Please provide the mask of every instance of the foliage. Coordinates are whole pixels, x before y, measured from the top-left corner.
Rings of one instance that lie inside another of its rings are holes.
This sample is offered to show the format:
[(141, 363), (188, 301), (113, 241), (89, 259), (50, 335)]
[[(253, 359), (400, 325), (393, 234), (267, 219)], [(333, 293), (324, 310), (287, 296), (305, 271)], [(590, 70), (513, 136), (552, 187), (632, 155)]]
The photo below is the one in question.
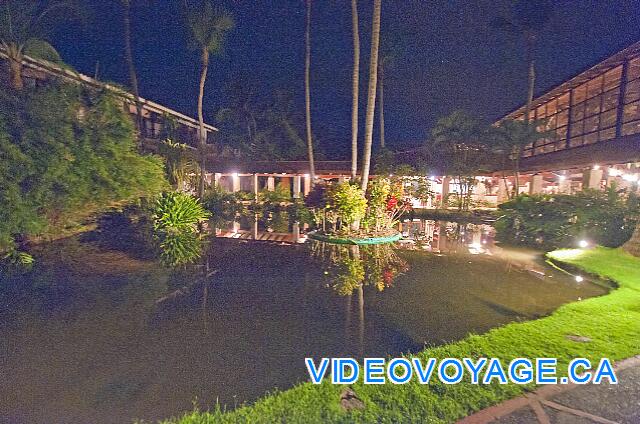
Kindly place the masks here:
[(552, 131), (543, 130), (547, 123), (543, 120), (530, 121), (528, 122), (508, 119), (501, 122), (498, 127), (491, 127), (488, 132), (488, 137), (490, 141), (493, 152), (500, 158), (499, 168), (504, 170), (508, 169), (512, 170), (515, 178), (515, 182), (513, 192), (508, 195), (511, 198), (515, 197), (519, 190), (519, 184), (520, 162), (523, 149), (528, 145), (532, 145), (538, 141), (547, 138), (553, 138), (556, 134)]
[(53, 62), (64, 66), (58, 53), (53, 46), (46, 41), (46, 37), (59, 22), (81, 17), (82, 2), (72, 0), (28, 1), (4, 0), (0, 5), (0, 45), (6, 53), (9, 59), (9, 67), (12, 87), (19, 90), (23, 88), (22, 75), (22, 60), (24, 55)]
[(303, 116), (297, 111), (292, 91), (277, 90), (266, 102), (260, 102), (254, 98), (254, 89), (248, 81), (238, 81), (229, 87), (229, 106), (219, 110), (215, 118), (220, 122), (222, 142), (239, 151), (242, 155), (254, 160), (307, 160), (307, 147), (302, 135), (303, 131)]
[(463, 111), (455, 111), (449, 115), (438, 120), (432, 131), (433, 143), (431, 147), (440, 157), (440, 162), (445, 167), (444, 172), (453, 176), (455, 181), (460, 186), (460, 192), (455, 195), (459, 197), (459, 208), (467, 211), (470, 205), (472, 192), (475, 182), (475, 178), (486, 165), (487, 159), (487, 147), (486, 143), (487, 127), (474, 117)]
[(188, 8), (187, 15), (188, 26), (190, 30), (190, 41), (194, 49), (199, 51), (205, 49), (211, 53), (217, 53), (222, 50), (224, 37), (226, 33), (234, 27), (234, 22), (232, 16), (222, 9), (216, 8), (210, 0), (204, 0)]
[(195, 262), (201, 256), (202, 242), (198, 234), (198, 227), (211, 215), (196, 198), (186, 193), (178, 192), (168, 192), (158, 197), (151, 210), (151, 217), (155, 239), (158, 247), (161, 261), (168, 266), (175, 266), (184, 265)]
[(0, 176), (0, 251), (12, 246), (17, 235), (30, 236), (40, 235), (55, 236), (108, 208), (129, 202), (143, 196), (153, 195), (166, 187), (161, 158), (137, 153), (133, 126), (129, 116), (123, 111), (118, 100), (108, 93), (85, 90), (78, 86), (53, 83), (47, 86), (0, 94)]
[(274, 190), (261, 190), (258, 195), (258, 201), (264, 203), (282, 203), (291, 201), (291, 195), (288, 187), (283, 186), (278, 184), (274, 188)]
[(637, 197), (633, 195), (627, 196), (617, 191), (614, 186), (603, 192), (598, 190), (586, 190), (573, 195), (562, 194), (529, 196), (523, 195), (499, 206), (499, 217), (495, 225), (501, 240), (532, 245), (541, 245), (549, 247), (566, 247), (575, 246), (578, 240), (585, 239), (605, 246), (616, 247), (621, 245), (630, 238), (638, 218), (639, 213)]
[(330, 207), (337, 214), (340, 219), (342, 224), (350, 225), (364, 218), (367, 207), (367, 200), (363, 191), (358, 187), (348, 182), (343, 182), (333, 187), (329, 195)]
[(237, 214), (242, 212), (244, 208), (242, 202), (241, 194), (237, 193), (228, 192), (219, 186), (212, 186), (206, 191), (203, 205), (205, 209), (212, 213), (214, 219), (232, 219)]
[(195, 186), (196, 182), (191, 176), (199, 174), (199, 167), (195, 157), (195, 153), (191, 147), (183, 143), (175, 142), (171, 139), (166, 139), (160, 143), (159, 150), (160, 155), (165, 159), (166, 172), (170, 184), (175, 188), (180, 191), (186, 190), (188, 186)]

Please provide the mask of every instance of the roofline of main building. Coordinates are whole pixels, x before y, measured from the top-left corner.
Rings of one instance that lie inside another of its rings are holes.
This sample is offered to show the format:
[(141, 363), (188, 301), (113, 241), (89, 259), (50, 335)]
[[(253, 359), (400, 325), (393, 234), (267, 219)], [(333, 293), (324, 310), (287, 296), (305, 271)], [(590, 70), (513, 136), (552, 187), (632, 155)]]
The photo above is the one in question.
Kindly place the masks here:
[[(131, 104), (135, 104), (135, 98), (133, 94), (115, 85), (99, 81), (93, 78), (71, 69), (67, 69), (48, 61), (34, 58), (24, 55), (22, 62), (23, 66), (71, 81), (91, 86), (97, 88), (104, 88), (115, 94)], [(144, 109), (161, 114), (166, 114), (172, 116), (185, 126), (197, 129), (199, 128), (199, 124), (197, 120), (179, 112), (147, 99), (140, 97), (140, 101)], [(4, 49), (0, 46), (0, 57), (8, 61), (8, 57)], [(219, 130), (215, 127), (205, 123), (205, 129), (211, 132)]]

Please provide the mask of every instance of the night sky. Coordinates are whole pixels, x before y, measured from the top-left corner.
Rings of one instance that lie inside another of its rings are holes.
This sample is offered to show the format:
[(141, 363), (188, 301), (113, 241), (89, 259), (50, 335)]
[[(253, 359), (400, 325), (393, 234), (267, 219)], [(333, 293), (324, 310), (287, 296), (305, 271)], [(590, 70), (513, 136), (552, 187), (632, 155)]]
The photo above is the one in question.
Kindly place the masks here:
[[(396, 150), (421, 143), (438, 117), (461, 108), (490, 121), (523, 104), (526, 90), (526, 69), (521, 38), (510, 36), (492, 27), (491, 21), (509, 7), (506, 0), (453, 1), (383, 0), (381, 34), (384, 43), (392, 46), (393, 63), (385, 72), (385, 115), (387, 144)], [(240, 78), (252, 81), (261, 96), (269, 96), (276, 89), (291, 89), (302, 109), (304, 97), (304, 44), (305, 8), (303, 0), (237, 1), (222, 2), (235, 17), (236, 27), (229, 35), (223, 55), (213, 58), (206, 89), (205, 120), (215, 125), (215, 111), (225, 105), (229, 85)], [(640, 1), (557, 1), (554, 15), (541, 35), (538, 46), (536, 91), (540, 93), (613, 53), (640, 39)], [(197, 53), (188, 49), (180, 0), (134, 0), (133, 14), (134, 52), (142, 96), (195, 117), (197, 85), (200, 66)], [(352, 47), (350, 1), (314, 0), (312, 16), (312, 114), (314, 130), (319, 136), (329, 157), (346, 156), (350, 142)], [(100, 79), (128, 85), (122, 38), (122, 13), (119, 0), (85, 0), (92, 15), (84, 27), (69, 25), (54, 34), (52, 41), (66, 62), (81, 72), (93, 75), (98, 61)], [(364, 121), (372, 1), (360, 0), (361, 68), (361, 125)]]

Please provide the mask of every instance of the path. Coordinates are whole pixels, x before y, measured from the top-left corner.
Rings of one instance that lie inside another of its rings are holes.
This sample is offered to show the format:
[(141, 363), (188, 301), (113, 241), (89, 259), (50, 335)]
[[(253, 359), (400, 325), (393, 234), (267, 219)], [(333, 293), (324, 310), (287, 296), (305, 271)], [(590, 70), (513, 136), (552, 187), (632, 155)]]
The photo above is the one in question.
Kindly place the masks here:
[(606, 384), (596, 385), (561, 385), (545, 386), (531, 393), (483, 410), (462, 420), (457, 424), (483, 424), (487, 423), (504, 424), (588, 424), (596, 423), (609, 424), (640, 424), (640, 355), (617, 363), (615, 367), (619, 384), (615, 385)]

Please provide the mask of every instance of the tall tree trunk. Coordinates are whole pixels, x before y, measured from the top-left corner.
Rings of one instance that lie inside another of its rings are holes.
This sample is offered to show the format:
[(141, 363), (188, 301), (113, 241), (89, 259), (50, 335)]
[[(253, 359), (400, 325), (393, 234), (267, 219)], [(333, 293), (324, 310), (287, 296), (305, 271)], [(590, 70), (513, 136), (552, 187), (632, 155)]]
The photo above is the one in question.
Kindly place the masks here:
[(373, 131), (377, 78), (378, 56), (380, 33), (381, 0), (374, 0), (374, 6), (372, 24), (372, 35), (370, 61), (369, 67), (370, 71), (368, 89), (368, 94), (365, 127), (364, 146), (362, 175), (362, 190), (366, 192), (369, 177), (371, 156), (371, 152), (373, 137)]
[(623, 249), (632, 255), (640, 257), (640, 223), (638, 223), (632, 236), (630, 240), (623, 245)]
[(121, 0), (124, 8), (123, 14), (124, 32), (125, 54), (131, 87), (134, 95), (136, 110), (137, 113), (135, 122), (140, 137), (142, 138), (143, 132), (144, 131), (143, 124), (142, 107), (139, 94), (139, 90), (137, 76), (133, 58), (131, 39), (130, 3), (130, 0)]
[(22, 55), (18, 53), (15, 57), (9, 56), (9, 65), (11, 85), (13, 89), (18, 90), (22, 90), (24, 86), (22, 76)]
[(355, 180), (357, 173), (358, 151), (357, 142), (358, 134), (358, 121), (359, 73), (360, 51), (359, 28), (359, 24), (357, 4), (357, 0), (352, 0), (351, 4), (352, 12), (353, 49), (354, 49), (353, 71), (352, 78), (352, 137), (351, 144), (352, 150), (351, 175), (351, 179)]
[(204, 89), (208, 71), (209, 61), (209, 52), (206, 47), (203, 47), (201, 61), (202, 59), (202, 68), (199, 86), (198, 109), (199, 133), (199, 144), (200, 174), (198, 190), (198, 197), (202, 200), (204, 196), (205, 186), (206, 158), (206, 142), (207, 136), (204, 125), (203, 106)]
[(307, 0), (306, 4), (307, 8), (306, 13), (305, 50), (306, 48), (305, 58), (305, 102), (306, 124), (306, 132), (308, 156), (310, 171), (311, 186), (313, 187), (315, 180), (315, 169), (313, 147), (311, 123), (310, 96), (310, 57), (311, 49), (310, 40), (311, 18), (311, 0)]
[[(524, 122), (529, 125), (534, 93), (535, 79), (535, 63), (534, 59), (535, 33), (525, 32), (526, 53), (525, 51), (528, 69), (527, 86), (527, 98), (525, 108), (525, 113)], [(515, 170), (514, 173), (515, 177), (514, 192), (514, 196), (519, 195), (519, 170)], [(518, 148), (517, 154), (521, 154)]]
[(381, 149), (385, 149), (385, 141), (384, 118), (384, 94), (383, 90), (384, 84), (384, 60), (381, 60), (379, 64), (378, 92), (379, 104), (379, 117), (380, 145)]

